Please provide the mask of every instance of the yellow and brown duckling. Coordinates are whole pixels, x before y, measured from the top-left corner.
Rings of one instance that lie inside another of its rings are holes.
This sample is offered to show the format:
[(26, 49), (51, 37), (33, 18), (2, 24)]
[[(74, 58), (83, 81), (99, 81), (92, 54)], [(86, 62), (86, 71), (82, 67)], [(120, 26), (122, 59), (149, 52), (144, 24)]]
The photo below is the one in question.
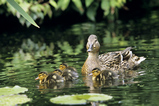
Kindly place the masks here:
[(94, 68), (90, 74), (88, 75), (92, 75), (92, 80), (95, 81), (109, 80), (117, 79), (118, 77), (118, 75), (114, 72), (110, 70), (102, 70), (102, 71), (98, 68)]
[(59, 70), (63, 71), (62, 72), (62, 75), (61, 73), (62, 77), (64, 77), (65, 80), (68, 81), (76, 79), (79, 77), (78, 74), (78, 72), (77, 72), (76, 68), (68, 66), (66, 63), (62, 63), (61, 65), (60, 63)]
[(133, 69), (133, 68), (138, 66), (141, 62), (145, 60), (147, 58), (135, 56), (131, 51), (132, 47), (127, 47), (125, 50), (121, 51), (110, 52), (103, 54), (99, 55), (100, 45), (99, 43), (96, 35), (90, 35), (88, 39), (88, 41), (86, 45), (87, 50), (88, 54), (88, 56), (82, 68), (82, 74), (87, 74), (91, 73), (91, 72), (94, 68), (98, 68), (102, 70), (109, 70), (113, 71), (125, 69)]
[(45, 83), (49, 84), (53, 83), (62, 82), (64, 81), (64, 78), (61, 76), (55, 73), (51, 73), (49, 74), (46, 72), (41, 72), (37, 75), (39, 76), (34, 80), (39, 80), (40, 85), (41, 84), (45, 84)]

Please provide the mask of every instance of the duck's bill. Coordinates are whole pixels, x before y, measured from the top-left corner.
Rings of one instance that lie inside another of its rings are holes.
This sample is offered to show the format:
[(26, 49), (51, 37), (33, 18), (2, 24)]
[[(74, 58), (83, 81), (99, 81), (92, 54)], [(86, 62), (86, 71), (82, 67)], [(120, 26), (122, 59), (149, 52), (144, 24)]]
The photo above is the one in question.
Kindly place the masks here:
[(89, 48), (88, 48), (87, 52), (91, 52), (93, 49), (93, 44), (90, 44)]
[(37, 80), (40, 78), (38, 77), (36, 78), (34, 79)]

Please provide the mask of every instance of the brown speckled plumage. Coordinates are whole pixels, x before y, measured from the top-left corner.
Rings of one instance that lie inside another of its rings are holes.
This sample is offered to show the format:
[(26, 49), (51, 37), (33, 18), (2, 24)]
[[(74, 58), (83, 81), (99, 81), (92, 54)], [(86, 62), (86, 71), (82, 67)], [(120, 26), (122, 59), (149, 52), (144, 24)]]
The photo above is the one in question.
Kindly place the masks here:
[(131, 69), (133, 69), (138, 66), (141, 62), (145, 60), (147, 58), (141, 57), (139, 57), (132, 53), (131, 49), (133, 48), (131, 47), (127, 47), (125, 50), (121, 51), (110, 52), (99, 55), (100, 44), (99, 43), (96, 35), (90, 35), (88, 39), (87, 45), (86, 46), (88, 54), (88, 56), (82, 68), (82, 74), (86, 74), (91, 73), (92, 69), (97, 68), (99, 68), (101, 70), (108, 70), (115, 71), (117, 74), (120, 71)]

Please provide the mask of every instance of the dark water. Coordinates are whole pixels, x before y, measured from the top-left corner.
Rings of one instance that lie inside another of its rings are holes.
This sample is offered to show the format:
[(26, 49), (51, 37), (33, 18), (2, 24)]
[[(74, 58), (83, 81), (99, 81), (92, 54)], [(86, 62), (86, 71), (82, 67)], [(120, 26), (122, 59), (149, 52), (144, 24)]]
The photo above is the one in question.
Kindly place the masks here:
[[(132, 106), (137, 105), (155, 106), (159, 105), (159, 82), (159, 29), (158, 31), (159, 23), (159, 15), (154, 10), (150, 15), (145, 17), (138, 20), (133, 20), (126, 23), (120, 23), (114, 24), (110, 23), (105, 25), (104, 22), (98, 23), (83, 23), (72, 25), (68, 27), (65, 26), (49, 28), (43, 28), (36, 30), (28, 30), (24, 32), (9, 33), (5, 33), (1, 34), (1, 38), (0, 65), (0, 87), (11, 86), (19, 85), (19, 86), (28, 88), (28, 91), (24, 93), (33, 100), (24, 104), (25, 105), (54, 105), (49, 100), (50, 98), (61, 95), (67, 95), (88, 93), (92, 92), (105, 94), (113, 96), (113, 99), (100, 104), (105, 104), (109, 106), (114, 105)], [(127, 47), (130, 46), (134, 47), (133, 52), (134, 53), (139, 56), (143, 56), (147, 58), (144, 62), (140, 64), (141, 69), (135, 71), (144, 73), (142, 75), (112, 82), (105, 83), (105, 86), (101, 87), (89, 85), (81, 75), (81, 68), (83, 64), (87, 57), (85, 46), (87, 39), (90, 34), (96, 34), (101, 45), (100, 53), (103, 53), (111, 51), (122, 50)], [(80, 76), (76, 82), (53, 86), (49, 88), (38, 85), (40, 84), (35, 79), (40, 71), (46, 71), (50, 72), (58, 68), (61, 63), (66, 62), (69, 66), (73, 66), (77, 69)]]

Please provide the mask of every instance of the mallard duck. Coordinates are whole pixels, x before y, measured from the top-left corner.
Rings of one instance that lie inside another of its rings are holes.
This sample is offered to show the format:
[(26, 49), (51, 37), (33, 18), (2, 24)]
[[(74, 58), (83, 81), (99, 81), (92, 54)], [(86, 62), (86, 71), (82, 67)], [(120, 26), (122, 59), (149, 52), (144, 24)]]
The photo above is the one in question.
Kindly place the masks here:
[(41, 72), (37, 75), (39, 76), (34, 80), (39, 80), (39, 83), (42, 84), (46, 83), (49, 84), (53, 83), (62, 82), (64, 81), (63, 77), (62, 77), (59, 75), (55, 73), (51, 73), (49, 74), (46, 72)]
[(141, 62), (145, 60), (147, 58), (135, 56), (131, 51), (132, 47), (127, 47), (125, 50), (121, 51), (110, 52), (103, 54), (99, 55), (100, 44), (99, 43), (96, 35), (90, 35), (88, 39), (88, 41), (86, 45), (87, 50), (88, 54), (88, 56), (82, 68), (82, 74), (86, 74), (91, 73), (91, 72), (94, 68), (98, 68), (102, 70), (107, 70), (116, 71), (117, 74), (120, 70), (127, 69), (133, 69), (133, 68), (138, 66)]
[(76, 69), (76, 68), (68, 66), (66, 63), (62, 63), (61, 65), (60, 63), (59, 70), (63, 71), (62, 72), (61, 76), (62, 74), (62, 78), (63, 76), (66, 81), (67, 81), (71, 80), (76, 79), (79, 77), (78, 74), (77, 70)]
[(110, 70), (102, 70), (102, 71), (98, 68), (94, 68), (90, 74), (88, 75), (92, 75), (92, 80), (95, 81), (109, 80), (117, 79), (118, 77), (118, 75), (114, 72)]

